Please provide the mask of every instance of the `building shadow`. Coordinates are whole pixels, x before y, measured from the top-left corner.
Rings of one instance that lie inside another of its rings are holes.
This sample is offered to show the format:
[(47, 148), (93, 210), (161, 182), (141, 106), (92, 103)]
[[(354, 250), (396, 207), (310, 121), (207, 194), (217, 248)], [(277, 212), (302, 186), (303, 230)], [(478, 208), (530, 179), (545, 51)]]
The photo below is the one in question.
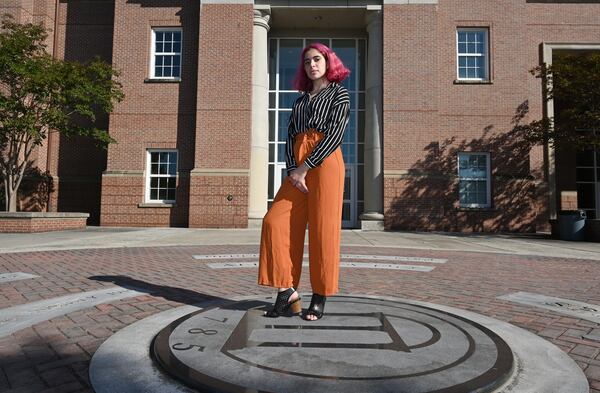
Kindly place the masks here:
[[(86, 137), (67, 137), (60, 135), (58, 144), (57, 157), (53, 158), (57, 163), (57, 192), (56, 209), (61, 212), (85, 212), (90, 214), (87, 225), (99, 225), (100, 219), (101, 186), (102, 172), (106, 169), (107, 155), (106, 150), (97, 147), (91, 139)], [(60, 37), (64, 38), (64, 60), (85, 63), (97, 56), (110, 64), (112, 63), (114, 12), (114, 0), (94, 1), (78, 1), (60, 0), (59, 5), (61, 14), (65, 16), (66, 25), (62, 26)], [(98, 114), (95, 126), (102, 129), (108, 129), (109, 116), (105, 114)]]
[[(539, 200), (546, 194), (540, 185), (536, 186), (536, 180), (544, 178), (543, 168), (533, 170), (530, 165), (532, 144), (525, 139), (526, 131), (523, 122), (529, 111), (528, 101), (524, 101), (516, 110), (511, 123), (512, 128), (508, 130), (496, 130), (492, 124), (485, 127), (480, 138), (464, 139), (453, 137), (438, 141), (433, 141), (424, 148), (424, 158), (418, 160), (401, 179), (393, 179), (396, 194), (393, 198), (386, 213), (386, 229), (427, 230), (461, 232), (535, 232), (538, 225), (546, 220), (546, 214)], [(491, 207), (483, 209), (461, 208), (459, 202), (458, 152), (490, 152), (491, 160)]]

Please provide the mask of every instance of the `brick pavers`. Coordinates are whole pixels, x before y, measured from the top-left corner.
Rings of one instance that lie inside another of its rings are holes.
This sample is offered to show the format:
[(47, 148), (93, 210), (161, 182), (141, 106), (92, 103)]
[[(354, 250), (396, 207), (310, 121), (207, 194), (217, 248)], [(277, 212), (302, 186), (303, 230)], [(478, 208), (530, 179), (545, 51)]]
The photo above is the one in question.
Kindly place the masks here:
[[(210, 269), (205, 265), (211, 261), (193, 260), (194, 254), (258, 253), (258, 246), (220, 246), (106, 249), (7, 254), (0, 255), (0, 272), (24, 272), (39, 275), (37, 278), (0, 284), (0, 308), (116, 285), (146, 293), (145, 295), (125, 299), (75, 312), (40, 323), (0, 339), (0, 392), (92, 392), (88, 375), (89, 361), (102, 342), (122, 328), (148, 316), (185, 304), (192, 304), (210, 298), (226, 298), (256, 294), (272, 294), (272, 289), (256, 286), (256, 269)], [(568, 353), (584, 371), (589, 381), (592, 393), (600, 393), (600, 342), (582, 339), (582, 335), (600, 335), (599, 324), (541, 309), (501, 300), (496, 297), (519, 291), (523, 291), (600, 304), (600, 262), (580, 260), (494, 254), (359, 247), (343, 247), (341, 252), (351, 254), (371, 254), (442, 258), (448, 259), (447, 264), (437, 264), (432, 272), (341, 268), (340, 293), (351, 293), (402, 297), (460, 308), (509, 322), (532, 332), (550, 341)], [(304, 269), (300, 292), (310, 292), (308, 269)]]

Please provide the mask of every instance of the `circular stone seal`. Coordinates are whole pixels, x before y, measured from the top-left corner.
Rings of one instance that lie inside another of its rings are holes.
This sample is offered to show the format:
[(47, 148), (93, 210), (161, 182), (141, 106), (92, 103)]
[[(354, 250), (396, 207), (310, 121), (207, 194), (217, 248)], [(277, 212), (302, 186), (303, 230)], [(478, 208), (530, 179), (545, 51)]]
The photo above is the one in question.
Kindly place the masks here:
[(328, 299), (327, 312), (322, 320), (306, 321), (298, 317), (267, 318), (262, 315), (272, 302), (271, 298), (240, 301), (202, 310), (182, 317), (166, 327), (155, 337), (152, 350), (154, 358), (166, 371), (190, 386), (204, 392), (325, 392), (489, 392), (503, 384), (513, 373), (513, 355), (511, 349), (500, 337), (486, 327), (459, 316), (423, 306), (405, 302), (350, 296), (336, 296)]

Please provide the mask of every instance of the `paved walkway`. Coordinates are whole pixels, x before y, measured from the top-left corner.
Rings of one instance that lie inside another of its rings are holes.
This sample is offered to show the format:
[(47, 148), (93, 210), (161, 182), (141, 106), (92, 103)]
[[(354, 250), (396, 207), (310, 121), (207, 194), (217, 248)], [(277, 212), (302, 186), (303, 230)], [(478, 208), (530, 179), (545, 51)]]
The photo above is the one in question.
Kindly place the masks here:
[[(251, 264), (238, 268), (218, 269), (211, 265), (215, 261), (201, 256), (223, 254), (232, 255), (229, 260), (257, 261), (255, 256), (240, 258), (240, 254), (257, 254), (259, 230), (136, 229), (89, 228), (83, 231), (75, 231), (24, 235), (0, 234), (0, 274), (20, 272), (35, 276), (16, 281), (0, 280), (0, 334), (0, 374), (0, 392), (92, 392), (88, 372), (90, 358), (106, 339), (126, 326), (152, 315), (184, 305), (189, 305), (210, 299), (231, 299), (238, 296), (272, 294), (272, 289), (256, 286), (256, 268)], [(600, 305), (600, 244), (554, 241), (543, 235), (471, 235), (344, 231), (342, 253), (351, 256), (358, 262), (373, 262), (372, 257), (389, 259), (390, 265), (409, 264), (429, 268), (412, 271), (388, 268), (341, 267), (340, 293), (399, 297), (454, 307), (502, 320), (532, 332), (561, 348), (585, 371), (592, 393), (600, 393), (600, 324), (591, 317), (568, 315), (560, 311), (509, 301), (505, 296), (521, 292), (532, 293)], [(306, 294), (310, 292), (308, 268), (304, 270), (299, 290)], [(588, 308), (600, 316), (600, 306)]]
[[(231, 230), (211, 229), (157, 228), (123, 228), (89, 227), (85, 230), (28, 234), (0, 234), (0, 253), (101, 248), (136, 247), (191, 246), (200, 245), (237, 245), (260, 244), (260, 229), (235, 229)], [(547, 256), (600, 260), (600, 243), (563, 241), (551, 239), (548, 234), (467, 234), (445, 233), (386, 232), (353, 230), (343, 230), (342, 235), (342, 244), (350, 246), (383, 247), (390, 247), (408, 249), (437, 250)]]

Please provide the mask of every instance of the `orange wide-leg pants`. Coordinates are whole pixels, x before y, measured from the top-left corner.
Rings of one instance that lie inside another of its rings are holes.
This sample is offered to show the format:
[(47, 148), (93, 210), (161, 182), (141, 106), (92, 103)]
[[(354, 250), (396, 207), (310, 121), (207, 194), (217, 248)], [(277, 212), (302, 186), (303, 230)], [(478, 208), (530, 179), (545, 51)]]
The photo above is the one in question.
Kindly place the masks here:
[[(327, 297), (338, 292), (340, 247), (342, 208), (344, 188), (345, 170), (341, 149), (338, 148), (324, 160), (321, 165), (308, 171), (306, 176), (307, 194), (302, 192), (290, 183), (288, 179), (284, 180), (269, 210), (263, 219), (260, 250), (258, 284), (281, 288), (293, 287), (298, 289), (301, 273), (306, 225), (308, 222), (309, 238), (309, 261), (310, 279), (313, 292)], [(297, 164), (301, 165), (319, 141), (323, 138), (323, 134), (313, 129), (295, 136), (294, 153)]]

